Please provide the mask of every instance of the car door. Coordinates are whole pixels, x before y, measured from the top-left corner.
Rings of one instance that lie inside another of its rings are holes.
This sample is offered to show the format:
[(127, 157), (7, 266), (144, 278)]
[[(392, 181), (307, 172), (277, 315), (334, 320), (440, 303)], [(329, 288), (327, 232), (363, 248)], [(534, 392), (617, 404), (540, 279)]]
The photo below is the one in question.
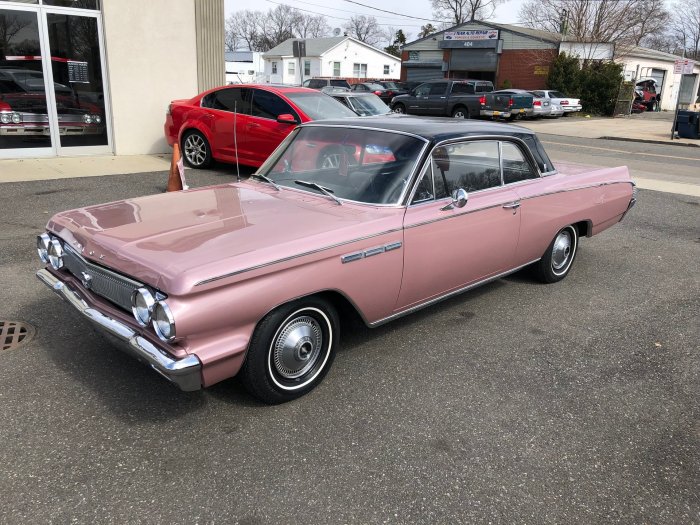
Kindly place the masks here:
[[(432, 152), (412, 197), (404, 218), (404, 269), (402, 285), (396, 309), (400, 311), (462, 289), (470, 285), (497, 275), (513, 267), (519, 235), (520, 219), (518, 196), (511, 188), (503, 186), (500, 165), (500, 142), (492, 140), (472, 140), (437, 146)], [(455, 206), (448, 195), (460, 187), (468, 192), (467, 203), (462, 207)]]
[(426, 115), (441, 116), (446, 114), (448, 82), (437, 82), (431, 84), (427, 99), (427, 104)]
[(407, 101), (407, 113), (418, 115), (428, 115), (429, 113), (428, 101), (432, 83), (424, 83), (417, 87)]
[(245, 135), (245, 146), (250, 155), (249, 159), (253, 165), (261, 165), (280, 143), (291, 131), (296, 124), (277, 122), (277, 117), (286, 114), (290, 114), (300, 123), (299, 114), (291, 107), (289, 103), (276, 94), (262, 89), (251, 89), (252, 95), (251, 114), (246, 124)]
[(250, 156), (250, 152), (246, 149), (246, 128), (250, 112), (251, 88), (232, 87), (220, 89), (212, 93), (203, 99), (202, 107), (206, 106), (205, 114), (203, 119), (210, 130), (211, 142), (214, 157), (218, 159), (231, 162), (235, 161), (246, 162)]

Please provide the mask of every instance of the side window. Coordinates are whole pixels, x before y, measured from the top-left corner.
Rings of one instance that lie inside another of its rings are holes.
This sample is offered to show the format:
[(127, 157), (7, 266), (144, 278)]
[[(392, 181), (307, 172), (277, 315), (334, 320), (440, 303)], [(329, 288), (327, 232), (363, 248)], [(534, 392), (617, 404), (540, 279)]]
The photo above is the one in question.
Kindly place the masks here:
[(422, 96), (426, 96), (430, 93), (431, 85), (432, 84), (423, 84), (421, 85), (415, 89), (415, 96), (421, 97)]
[(303, 82), (302, 87), (304, 87), (309, 88), (310, 86), (311, 81), (312, 80), (308, 79)]
[(232, 112), (236, 112), (240, 114), (250, 114), (251, 108), (251, 90), (248, 88), (229, 88), (221, 89), (211, 94), (216, 96), (209, 107), (220, 110)]
[(435, 148), (432, 154), (432, 162), (435, 181), (435, 188), (436, 198), (444, 198), (450, 196), (454, 190), (462, 188), (469, 192), (474, 192), (500, 186), (501, 182), (498, 141), (470, 141)]
[(311, 79), (308, 87), (312, 88), (317, 89), (326, 85), (324, 80), (319, 79)]
[[(216, 101), (216, 94), (215, 92), (207, 95), (202, 98), (200, 105), (204, 108), (214, 108), (214, 105)], [(1, 90), (0, 90), (1, 93), (3, 91)]]
[(469, 90), (470, 86), (469, 84), (461, 82), (457, 82), (453, 83), (451, 92), (454, 94), (463, 94), (467, 93), (467, 94), (471, 92), (473, 95), (473, 89)]
[(290, 114), (297, 116), (289, 104), (280, 97), (265, 90), (253, 89), (252, 112), (252, 116), (276, 120), (279, 115), (284, 114)]
[(509, 142), (502, 142), (503, 173), (504, 183), (507, 184), (517, 182), (524, 180), (536, 178), (537, 176), (529, 163), (520, 148), (514, 144)]
[(430, 95), (445, 95), (447, 90), (447, 83), (436, 83), (431, 85), (430, 90)]
[(427, 163), (422, 172), (413, 198), (410, 204), (416, 204), (432, 200), (435, 198), (435, 190), (433, 184), (433, 175), (432, 168), (430, 163)]

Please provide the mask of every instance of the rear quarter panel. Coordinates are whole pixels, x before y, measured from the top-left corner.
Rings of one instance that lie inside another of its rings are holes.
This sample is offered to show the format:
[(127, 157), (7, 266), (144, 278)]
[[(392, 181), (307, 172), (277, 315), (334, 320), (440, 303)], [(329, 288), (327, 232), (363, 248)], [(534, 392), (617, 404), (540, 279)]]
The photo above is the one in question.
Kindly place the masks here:
[(566, 225), (582, 222), (587, 222), (589, 226), (587, 233), (594, 235), (617, 223), (628, 208), (633, 192), (633, 185), (626, 167), (607, 168), (601, 169), (593, 167), (589, 168), (578, 167), (572, 170), (565, 169), (557, 174), (513, 185), (521, 200), (521, 231), (518, 247), (518, 259), (521, 264), (541, 257), (557, 232)]

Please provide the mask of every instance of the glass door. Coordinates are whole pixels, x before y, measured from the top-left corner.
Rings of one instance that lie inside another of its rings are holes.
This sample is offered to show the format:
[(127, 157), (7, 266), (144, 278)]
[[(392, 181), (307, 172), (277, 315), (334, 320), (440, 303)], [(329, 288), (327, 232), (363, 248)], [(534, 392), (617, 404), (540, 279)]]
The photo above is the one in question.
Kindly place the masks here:
[(51, 107), (47, 96), (41, 38), (42, 30), (38, 11), (5, 7), (0, 9), (0, 157), (21, 157), (44, 156), (55, 154), (52, 144), (50, 120)]
[(56, 146), (59, 155), (74, 154), (111, 153), (106, 100), (103, 73), (103, 60), (100, 43), (100, 24), (97, 15), (87, 14), (77, 14), (63, 10), (47, 10), (45, 14), (48, 39), (53, 92), (55, 103), (55, 133), (58, 138)]

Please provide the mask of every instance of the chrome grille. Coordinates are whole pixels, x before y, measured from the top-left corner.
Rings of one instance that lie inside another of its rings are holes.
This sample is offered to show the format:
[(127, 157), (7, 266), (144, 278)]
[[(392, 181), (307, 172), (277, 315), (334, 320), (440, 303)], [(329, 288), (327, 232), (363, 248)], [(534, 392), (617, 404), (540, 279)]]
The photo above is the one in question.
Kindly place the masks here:
[(86, 260), (72, 249), (68, 244), (64, 243), (64, 252), (63, 262), (66, 269), (85, 284), (87, 275), (89, 279), (88, 289), (128, 311), (131, 311), (131, 296), (134, 290), (144, 285), (112, 271), (94, 264)]

